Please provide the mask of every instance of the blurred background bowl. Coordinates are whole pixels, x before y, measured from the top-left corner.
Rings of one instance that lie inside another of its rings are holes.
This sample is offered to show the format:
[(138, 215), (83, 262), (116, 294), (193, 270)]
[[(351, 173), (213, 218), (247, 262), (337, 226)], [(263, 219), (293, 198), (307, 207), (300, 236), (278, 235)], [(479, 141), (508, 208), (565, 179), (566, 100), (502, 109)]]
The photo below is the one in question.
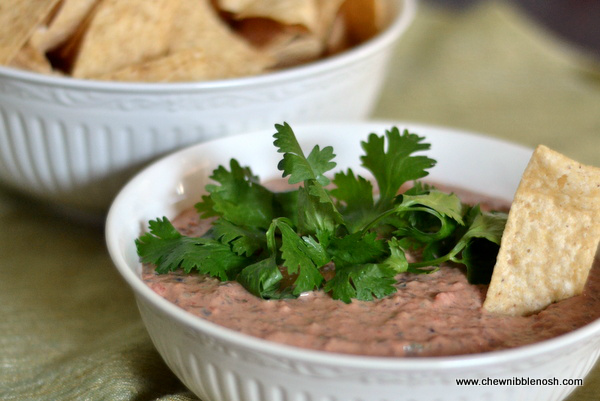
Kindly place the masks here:
[(257, 76), (215, 81), (187, 83), (127, 83), (94, 81), (44, 75), (8, 68), (0, 67), (0, 181), (7, 186), (72, 211), (103, 215), (117, 191), (140, 167), (159, 156), (186, 145), (249, 130), (267, 128), (284, 121), (291, 123), (343, 119), (361, 119), (369, 116), (378, 98), (393, 47), (415, 16), (415, 0), (394, 0), (396, 14), (388, 27), (372, 39), (337, 55), (304, 65)]
[[(146, 228), (149, 220), (164, 216), (171, 219), (194, 205), (200, 199), (214, 167), (228, 164), (230, 158), (235, 158), (265, 181), (282, 175), (275, 167), (282, 156), (272, 144), (275, 129), (238, 137), (230, 137), (195, 145), (159, 160), (135, 176), (117, 196), (108, 214), (105, 232), (109, 251), (116, 268), (134, 292), (142, 318), (155, 346), (167, 364), (184, 384), (204, 401), (234, 400), (243, 401), (273, 401), (277, 400), (332, 401), (434, 401), (497, 401), (564, 400), (576, 384), (536, 386), (458, 386), (455, 379), (584, 378), (600, 355), (600, 320), (556, 338), (517, 348), (478, 354), (445, 357), (397, 358), (352, 356), (302, 349), (260, 339), (219, 326), (191, 314), (153, 292), (140, 278), (142, 268), (133, 242)], [(316, 145), (333, 146), (336, 156), (336, 171), (352, 168), (356, 173), (368, 177), (359, 165), (360, 143), (372, 132), (380, 134), (395, 125), (401, 130), (407, 128), (425, 138), (432, 146), (429, 155), (438, 161), (428, 177), (433, 182), (457, 186), (508, 201), (512, 198), (533, 150), (506, 141), (438, 127), (388, 122), (363, 122), (292, 127), (305, 151)]]

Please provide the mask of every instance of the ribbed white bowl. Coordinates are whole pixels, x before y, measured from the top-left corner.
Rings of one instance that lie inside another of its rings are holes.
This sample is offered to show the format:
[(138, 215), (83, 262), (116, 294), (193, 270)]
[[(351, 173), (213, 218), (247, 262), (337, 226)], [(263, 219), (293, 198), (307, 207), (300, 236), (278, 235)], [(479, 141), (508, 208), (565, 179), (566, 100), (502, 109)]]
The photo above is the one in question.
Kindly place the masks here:
[(241, 132), (270, 127), (277, 122), (301, 123), (341, 119), (361, 119), (369, 116), (379, 95), (393, 47), (414, 18), (416, 0), (393, 0), (397, 7), (397, 16), (386, 30), (364, 44), (333, 57), (298, 67), (254, 77), (206, 82), (161, 84), (101, 82), (42, 75), (0, 67), (0, 182), (34, 196), (76, 209), (93, 213), (104, 213), (118, 190), (140, 167), (159, 156), (186, 145)]
[[(574, 385), (522, 386), (458, 386), (455, 379), (556, 378), (560, 380), (584, 378), (598, 358), (600, 351), (600, 320), (560, 337), (532, 345), (504, 351), (456, 357), (400, 358), (362, 357), (306, 350), (258, 339), (216, 325), (188, 313), (154, 293), (140, 278), (140, 266), (133, 241), (146, 229), (148, 220), (164, 216), (172, 218), (198, 201), (213, 169), (235, 158), (265, 180), (281, 175), (275, 167), (281, 156), (273, 147), (272, 129), (239, 137), (225, 138), (193, 146), (160, 160), (132, 179), (117, 196), (109, 212), (106, 227), (107, 246), (117, 269), (134, 291), (142, 317), (156, 348), (181, 381), (204, 401), (533, 401), (561, 401), (574, 389)], [(532, 150), (499, 140), (441, 128), (389, 122), (356, 123), (292, 126), (305, 150), (310, 150), (315, 144), (334, 147), (338, 171), (351, 166), (356, 173), (365, 174), (359, 167), (360, 144), (372, 131), (381, 134), (395, 124), (401, 129), (408, 127), (433, 145), (429, 155), (438, 161), (429, 177), (436, 182), (443, 182), (508, 200), (512, 198)]]

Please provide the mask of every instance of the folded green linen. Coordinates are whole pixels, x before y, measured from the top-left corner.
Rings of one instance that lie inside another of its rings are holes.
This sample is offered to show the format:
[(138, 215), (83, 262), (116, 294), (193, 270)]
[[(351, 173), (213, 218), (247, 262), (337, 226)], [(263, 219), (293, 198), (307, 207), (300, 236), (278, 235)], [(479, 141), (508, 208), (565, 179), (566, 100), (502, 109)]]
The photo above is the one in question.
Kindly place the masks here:
[[(155, 351), (139, 317), (133, 296), (114, 268), (107, 253), (101, 227), (78, 224), (34, 201), (0, 188), (0, 395), (1, 400), (196, 400), (173, 375)], [(436, 124), (481, 132), (533, 146), (542, 143), (586, 163), (600, 165), (600, 69), (590, 60), (566, 46), (505, 3), (486, 2), (461, 14), (421, 6), (416, 21), (398, 47), (390, 75), (373, 117)], [(600, 394), (600, 365), (587, 378), (585, 385), (574, 392), (568, 401), (592, 400)]]
[(460, 15), (441, 10), (421, 7), (416, 22), (402, 39), (395, 54), (390, 74), (374, 116), (379, 117), (431, 123), (471, 130), (515, 141), (532, 147), (542, 143), (587, 164), (600, 165), (600, 63), (569, 46), (533, 22), (513, 6), (503, 2), (482, 1)]

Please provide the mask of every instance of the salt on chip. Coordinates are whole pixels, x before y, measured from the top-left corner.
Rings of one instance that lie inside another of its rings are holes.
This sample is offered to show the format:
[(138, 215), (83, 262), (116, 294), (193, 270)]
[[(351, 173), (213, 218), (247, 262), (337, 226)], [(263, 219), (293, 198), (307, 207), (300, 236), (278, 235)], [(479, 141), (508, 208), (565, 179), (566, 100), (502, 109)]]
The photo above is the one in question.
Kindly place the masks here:
[(100, 0), (63, 0), (58, 9), (55, 16), (46, 24), (40, 25), (33, 33), (30, 39), (32, 46), (43, 52), (51, 51), (67, 40), (71, 35), (75, 34), (89, 13)]
[(10, 2), (5, 1), (0, 2), (0, 65), (8, 65), (26, 43), (34, 30), (47, 16), (54, 8), (60, 0), (19, 0)]
[(173, 23), (172, 18), (177, 2), (170, 0), (103, 0), (98, 6), (81, 41), (72, 72), (72, 76), (80, 78), (88, 78), (108, 73), (122, 68), (128, 65), (139, 63), (161, 56), (167, 51), (171, 28)]
[(524, 173), (512, 203), (493, 274), (483, 306), (489, 312), (511, 315), (527, 315), (538, 312), (550, 304), (582, 293), (600, 241), (600, 168), (582, 165), (544, 146), (540, 145), (534, 152)]

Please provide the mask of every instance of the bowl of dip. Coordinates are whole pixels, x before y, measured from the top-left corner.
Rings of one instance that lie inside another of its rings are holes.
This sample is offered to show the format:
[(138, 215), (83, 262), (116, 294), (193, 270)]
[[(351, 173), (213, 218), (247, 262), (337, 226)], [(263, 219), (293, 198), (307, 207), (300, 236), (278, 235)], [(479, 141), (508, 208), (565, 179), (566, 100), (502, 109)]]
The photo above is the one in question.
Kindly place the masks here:
[[(205, 142), (176, 152), (159, 160), (136, 175), (118, 194), (109, 211), (106, 223), (107, 246), (115, 266), (134, 292), (142, 318), (157, 350), (179, 379), (202, 400), (211, 401), (230, 399), (248, 401), (301, 400), (532, 400), (563, 400), (578, 384), (573, 379), (583, 379), (597, 361), (600, 351), (600, 321), (596, 316), (575, 324), (574, 330), (570, 321), (600, 303), (597, 295), (569, 299), (564, 305), (556, 304), (531, 321), (526, 318), (489, 317), (480, 311), (484, 288), (475, 289), (474, 304), (460, 311), (463, 296), (456, 292), (460, 279), (453, 279), (452, 290), (435, 289), (427, 277), (406, 283), (407, 288), (426, 288), (420, 305), (400, 307), (391, 303), (383, 306), (384, 312), (401, 319), (412, 310), (430, 323), (405, 324), (404, 329), (422, 329), (410, 343), (380, 337), (375, 343), (361, 343), (362, 338), (384, 332), (388, 324), (368, 320), (369, 301), (332, 305), (330, 300), (305, 297), (325, 314), (339, 306), (343, 312), (332, 311), (324, 322), (316, 315), (293, 331), (269, 330), (276, 322), (260, 327), (265, 314), (277, 314), (282, 320), (296, 314), (296, 306), (236, 295), (229, 284), (222, 286), (226, 297), (206, 301), (226, 305), (221, 308), (185, 306), (185, 301), (195, 290), (185, 291), (186, 278), (177, 275), (171, 282), (151, 283), (139, 260), (134, 242), (148, 228), (148, 221), (164, 215), (172, 220), (190, 210), (200, 199), (214, 169), (234, 158), (266, 181), (282, 177), (276, 166), (281, 157), (273, 145), (273, 129)], [(416, 133), (432, 145), (428, 155), (438, 161), (427, 179), (495, 205), (509, 205), (533, 150), (519, 145), (472, 133), (439, 127), (386, 121), (372, 122), (324, 123), (292, 126), (301, 146), (307, 150), (316, 145), (333, 146), (337, 164), (336, 171), (351, 167), (358, 174), (364, 174), (359, 165), (360, 143), (371, 133), (382, 134), (393, 126)], [(343, 338), (333, 336), (324, 342), (319, 340), (340, 327), (357, 323), (362, 322)], [(228, 329), (226, 320), (209, 319), (219, 311), (246, 325)], [(597, 260), (588, 284), (592, 292), (599, 287), (599, 264)], [(243, 309), (256, 303), (265, 305), (263, 309)], [(513, 332), (512, 340), (501, 339), (506, 332)], [(463, 380), (479, 381), (479, 385), (465, 385)], [(466, 320), (474, 312), (476, 322)], [(450, 300), (457, 296), (461, 297), (457, 303)]]
[(67, 211), (75, 211), (104, 217), (112, 199), (127, 180), (143, 166), (160, 156), (187, 145), (233, 134), (271, 127), (273, 121), (319, 121), (341, 119), (361, 119), (369, 116), (378, 98), (393, 49), (415, 17), (415, 0), (394, 0), (389, 2), (390, 8), (385, 26), (371, 38), (338, 53), (306, 63), (269, 70), (259, 74), (219, 79), (169, 82), (138, 82), (123, 80), (98, 79), (29, 71), (9, 66), (0, 66), (0, 183), (18, 191), (46, 201)]

